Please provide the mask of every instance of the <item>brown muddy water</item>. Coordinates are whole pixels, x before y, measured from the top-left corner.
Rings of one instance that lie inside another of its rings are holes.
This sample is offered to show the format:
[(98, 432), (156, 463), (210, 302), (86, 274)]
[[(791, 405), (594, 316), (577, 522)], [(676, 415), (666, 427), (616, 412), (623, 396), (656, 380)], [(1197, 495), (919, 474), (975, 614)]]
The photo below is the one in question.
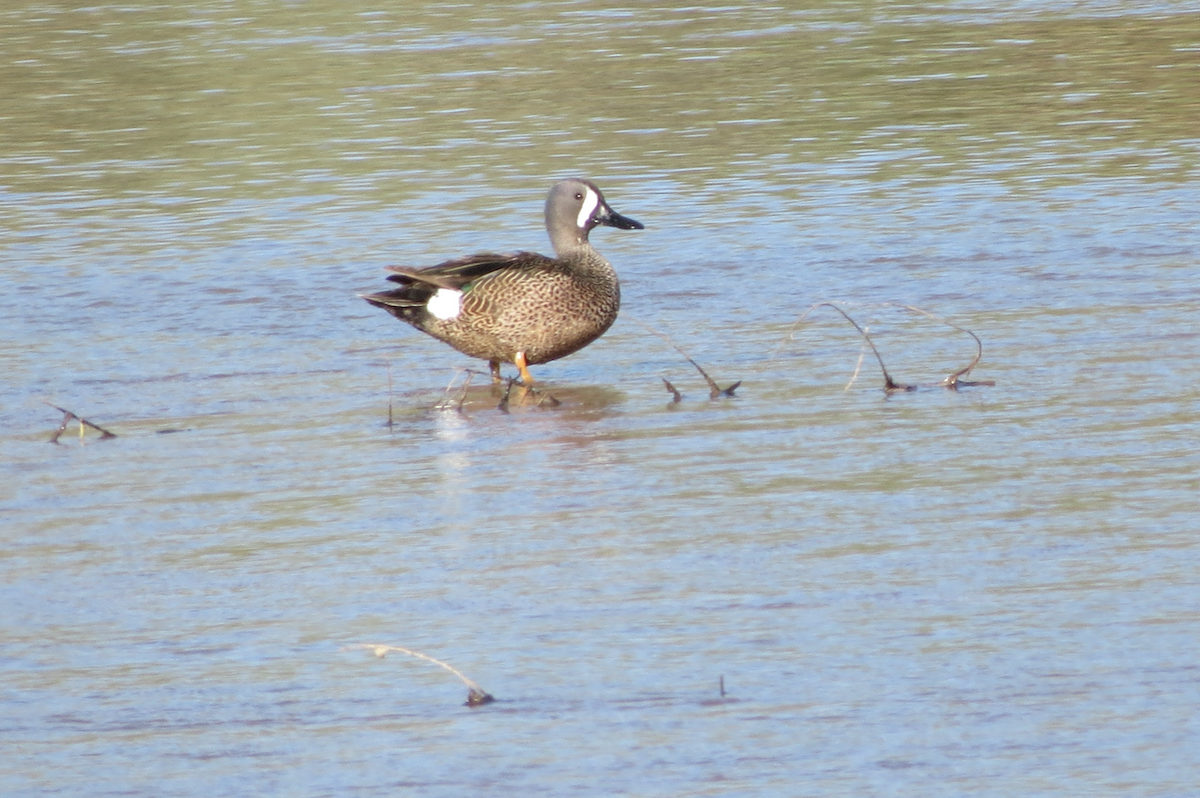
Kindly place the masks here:
[[(1200, 8), (1189, 2), (852, 4), (313, 3), (9, 4), (0, 13), (0, 365), (0, 791), (6, 796), (432, 795), (1186, 796), (1200, 783), (1200, 503), (1198, 307), (1200, 303)], [(622, 274), (624, 306), (615, 328), (580, 354), (534, 369), (560, 407), (496, 410), (497, 397), (477, 380), (460, 411), (435, 407), (467, 359), (356, 298), (382, 286), (387, 264), (425, 265), (477, 250), (547, 249), (540, 204), (555, 179), (589, 176), (646, 231), (598, 230), (592, 238)], [(969, 336), (897, 305), (919, 306), (979, 335), (984, 357), (971, 376), (995, 386), (888, 395), (856, 332), (822, 301), (837, 302), (871, 334), (897, 381), (932, 385), (975, 355)], [(404, 646), (451, 663), (498, 698), (472, 710), (456, 677), (416, 657), (373, 658), (361, 643)], [(79, 437), (45, 401), (70, 409), (118, 435)], [(699, 375), (664, 334), (737, 395), (711, 401)]]

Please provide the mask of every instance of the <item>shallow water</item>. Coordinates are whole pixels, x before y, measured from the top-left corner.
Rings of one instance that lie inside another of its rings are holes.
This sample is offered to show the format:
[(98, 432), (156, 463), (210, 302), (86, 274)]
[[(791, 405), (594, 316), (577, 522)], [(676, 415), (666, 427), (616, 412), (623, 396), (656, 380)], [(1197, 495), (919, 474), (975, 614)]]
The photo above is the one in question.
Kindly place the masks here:
[[(1191, 3), (955, 3), (875, 9), (836, 4), (616, 7), (584, 2), (382, 9), (320, 2), (263, 7), (122, 5), (71, 11), (32, 2), (0, 13), (0, 198), (3, 202), (0, 381), (0, 786), (4, 795), (463, 795), (1191, 795), (1200, 776), (1197, 551), (1197, 310), (1200, 15)], [(475, 376), (459, 411), (435, 408), (470, 361), (361, 302), (391, 263), (422, 265), (478, 249), (546, 249), (540, 206), (553, 179), (592, 176), (616, 209), (647, 224), (645, 232), (598, 230), (592, 238), (623, 276), (623, 316), (604, 338), (573, 357), (534, 369), (560, 407), (496, 409), (500, 397)], [(410, 647), (453, 664), (499, 699), (468, 710), (464, 685), (425, 661), (352, 648), (366, 642)], [(919, 306), (980, 336), (984, 356), (970, 378), (996, 383), (951, 392), (934, 385), (974, 356), (971, 337), (899, 305)], [(923, 389), (887, 396), (871, 354), (829, 300), (868, 328), (893, 378)], [(67, 408), (118, 434), (52, 437), (62, 417), (44, 401)], [(715, 400), (675, 343), (736, 395)]]

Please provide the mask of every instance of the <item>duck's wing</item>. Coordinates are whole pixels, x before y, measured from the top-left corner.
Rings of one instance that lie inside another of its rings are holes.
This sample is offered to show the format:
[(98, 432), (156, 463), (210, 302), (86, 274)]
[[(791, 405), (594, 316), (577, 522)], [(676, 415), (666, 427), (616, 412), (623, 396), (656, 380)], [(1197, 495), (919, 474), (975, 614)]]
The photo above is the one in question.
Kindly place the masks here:
[(492, 273), (505, 270), (548, 270), (553, 268), (555, 261), (545, 256), (530, 251), (505, 254), (483, 253), (446, 261), (435, 266), (415, 269), (407, 267), (391, 266), (386, 269), (391, 273), (386, 279), (408, 286), (422, 284), (429, 286), (454, 290), (463, 290), (465, 286)]
[(360, 295), (364, 300), (414, 324), (418, 324), (422, 311), (440, 289), (470, 294), (472, 302), (485, 302), (481, 294), (471, 290), (478, 281), (487, 279), (494, 275), (511, 275), (522, 272), (553, 270), (557, 261), (530, 251), (508, 254), (479, 254), (452, 260), (427, 268), (417, 268), (390, 266), (388, 280), (399, 284), (397, 288), (377, 293)]

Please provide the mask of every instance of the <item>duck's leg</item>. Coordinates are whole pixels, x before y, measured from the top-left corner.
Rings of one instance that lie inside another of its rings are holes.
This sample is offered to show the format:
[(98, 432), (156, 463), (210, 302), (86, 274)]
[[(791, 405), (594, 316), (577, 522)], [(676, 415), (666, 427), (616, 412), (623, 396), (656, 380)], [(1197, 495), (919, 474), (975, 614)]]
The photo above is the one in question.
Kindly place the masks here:
[(496, 360), (491, 360), (489, 363), (490, 371), (493, 384), (498, 384), (502, 382), (500, 370), (500, 362)]
[(519, 383), (520, 387), (519, 402), (523, 404), (530, 393), (538, 396), (537, 406), (547, 405), (553, 407), (561, 404), (556, 398), (533, 387), (534, 380), (529, 371), (526, 357), (524, 352), (517, 352), (513, 360), (519, 371), (521, 379)]
[(518, 351), (514, 358), (514, 363), (518, 368), (523, 385), (527, 388), (532, 387), (534, 381), (528, 370), (524, 351)]

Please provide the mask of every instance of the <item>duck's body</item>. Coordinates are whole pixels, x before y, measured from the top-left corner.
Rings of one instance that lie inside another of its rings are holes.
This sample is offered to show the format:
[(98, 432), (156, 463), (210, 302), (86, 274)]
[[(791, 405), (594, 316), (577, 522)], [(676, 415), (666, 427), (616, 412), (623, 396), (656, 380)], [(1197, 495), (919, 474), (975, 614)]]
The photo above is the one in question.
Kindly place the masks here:
[(570, 355), (600, 337), (617, 318), (620, 300), (619, 283), (614, 267), (589, 244), (588, 231), (600, 224), (626, 229), (643, 229), (643, 225), (609, 209), (597, 186), (587, 181), (572, 179), (554, 185), (546, 201), (546, 226), (557, 257), (551, 258), (531, 252), (474, 255), (422, 269), (391, 267), (388, 279), (401, 285), (394, 290), (362, 296), (370, 303), (472, 357), (488, 360), (494, 378), (498, 379), (500, 362), (515, 363), (525, 384), (533, 382), (526, 367)]

